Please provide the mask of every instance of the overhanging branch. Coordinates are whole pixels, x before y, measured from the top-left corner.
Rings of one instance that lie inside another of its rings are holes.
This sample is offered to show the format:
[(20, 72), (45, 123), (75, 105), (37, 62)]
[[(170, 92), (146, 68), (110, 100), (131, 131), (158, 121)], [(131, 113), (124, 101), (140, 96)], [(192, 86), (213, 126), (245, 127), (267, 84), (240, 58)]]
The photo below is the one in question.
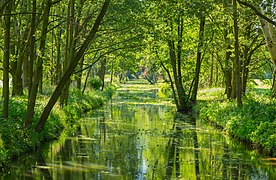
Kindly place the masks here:
[(256, 15), (262, 18), (268, 22), (274, 25), (275, 26), (276, 26), (276, 22), (266, 16), (259, 11), (256, 7), (249, 3), (241, 1), (242, 0), (237, 0), (239, 4), (243, 5), (250, 8), (250, 9), (254, 11)]

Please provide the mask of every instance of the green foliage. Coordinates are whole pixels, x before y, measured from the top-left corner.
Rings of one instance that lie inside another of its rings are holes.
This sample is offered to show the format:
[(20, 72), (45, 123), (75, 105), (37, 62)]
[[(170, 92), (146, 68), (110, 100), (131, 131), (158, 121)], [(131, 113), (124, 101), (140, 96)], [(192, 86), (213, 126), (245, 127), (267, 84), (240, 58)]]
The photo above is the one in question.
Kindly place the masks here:
[(162, 83), (160, 89), (159, 94), (158, 92), (159, 97), (164, 98), (173, 98), (173, 95), (170, 85), (166, 83)]
[[(82, 113), (101, 107), (106, 101), (110, 99), (116, 90), (116, 86), (109, 86), (103, 91), (90, 90), (88, 94), (83, 95), (79, 89), (73, 89), (70, 94), (69, 104), (64, 109), (60, 109), (57, 105), (53, 110), (42, 132), (40, 133), (35, 132), (35, 126), (38, 122), (39, 114), (41, 114), (47, 100), (41, 97), (37, 102), (33, 125), (26, 129), (22, 129), (23, 121), (25, 117), (27, 104), (26, 97), (17, 97), (10, 100), (10, 115), (8, 120), (0, 119), (0, 170), (3, 165), (8, 163), (11, 159), (31, 150), (39, 146), (41, 142), (52, 140), (57, 138), (63, 130), (68, 130), (75, 126)], [(2, 105), (0, 111), (2, 114)], [(2, 102), (0, 100), (0, 105)]]
[(269, 99), (269, 97), (262, 94), (258, 94), (258, 91), (251, 91), (243, 101), (243, 106), (239, 108), (236, 106), (236, 102), (232, 101), (214, 101), (205, 105), (201, 110), (201, 117), (202, 117), (224, 128), (228, 133), (237, 138), (249, 143), (253, 144), (256, 148), (260, 148), (266, 152), (274, 154), (276, 153), (276, 118), (275, 107), (276, 101)]
[(117, 87), (113, 85), (109, 85), (111, 86), (106, 87), (103, 92), (103, 94), (106, 100), (109, 100), (115, 92), (117, 88)]
[(45, 128), (42, 133), (36, 133), (34, 129), (36, 124), (38, 120), (38, 114), (40, 114), (44, 106), (45, 103), (41, 98), (37, 104), (36, 112), (37, 112), (34, 118), (34, 121), (32, 126), (26, 129), (22, 129), (23, 121), (25, 117), (27, 103), (24, 97), (17, 97), (11, 99), (9, 105), (10, 111), (8, 120), (1, 120), (0, 125), (0, 168), (2, 163), (7, 163), (13, 158), (18, 156), (23, 153), (27, 152), (37, 147), (42, 142), (48, 140), (56, 139), (64, 128), (65, 126), (65, 120), (60, 116), (60, 112), (55, 109), (49, 118), (48, 122), (46, 124)]
[(96, 77), (89, 79), (88, 84), (89, 82), (90, 87), (97, 90), (101, 90), (100, 89), (102, 85), (102, 83), (100, 79)]

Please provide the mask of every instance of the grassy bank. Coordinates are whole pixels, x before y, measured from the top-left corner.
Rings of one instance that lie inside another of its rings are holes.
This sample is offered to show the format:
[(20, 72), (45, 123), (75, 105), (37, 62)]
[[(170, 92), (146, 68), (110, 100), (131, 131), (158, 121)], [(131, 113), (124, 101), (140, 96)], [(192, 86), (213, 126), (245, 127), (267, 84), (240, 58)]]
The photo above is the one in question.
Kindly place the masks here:
[[(27, 97), (15, 97), (10, 100), (9, 113), (9, 119), (6, 120), (0, 119), (0, 170), (4, 170), (4, 167), (12, 160), (17, 157), (33, 150), (37, 148), (43, 142), (52, 140), (57, 139), (62, 131), (68, 131), (74, 129), (77, 123), (79, 118), (85, 114), (83, 113), (100, 107), (106, 102), (107, 102), (115, 91), (115, 87), (109, 86), (104, 91), (88, 90), (90, 91), (83, 96), (79, 90), (75, 89), (71, 91), (69, 99), (68, 106), (62, 109), (57, 105), (53, 109), (45, 126), (43, 131), (40, 134), (34, 131), (36, 125), (39, 117), (48, 100), (49, 96), (45, 96), (40, 95), (38, 99), (35, 111), (36, 112), (33, 121), (33, 126), (26, 129), (22, 129), (23, 121), (25, 117), (27, 104)], [(0, 100), (0, 110), (2, 113), (2, 103)]]
[(210, 89), (199, 92), (200, 108), (200, 114), (201, 118), (205, 119), (216, 125), (220, 126), (228, 133), (232, 136), (263, 152), (264, 153), (274, 156), (276, 155), (276, 100), (269, 98), (270, 91), (267, 89), (260, 89), (254, 88), (249, 90), (246, 95), (243, 99), (243, 106), (238, 108), (235, 101), (231, 101), (227, 100), (224, 94), (224, 89)]

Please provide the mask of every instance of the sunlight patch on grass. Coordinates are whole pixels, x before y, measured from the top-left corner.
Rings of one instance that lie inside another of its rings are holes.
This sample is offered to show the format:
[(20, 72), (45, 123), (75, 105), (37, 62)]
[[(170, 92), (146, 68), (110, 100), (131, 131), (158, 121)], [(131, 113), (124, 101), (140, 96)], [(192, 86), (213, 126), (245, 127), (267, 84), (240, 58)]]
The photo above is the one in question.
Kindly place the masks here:
[(215, 100), (221, 100), (226, 99), (225, 90), (225, 88), (209, 88), (205, 89), (199, 90), (198, 95), (198, 100), (204, 100), (208, 101)]

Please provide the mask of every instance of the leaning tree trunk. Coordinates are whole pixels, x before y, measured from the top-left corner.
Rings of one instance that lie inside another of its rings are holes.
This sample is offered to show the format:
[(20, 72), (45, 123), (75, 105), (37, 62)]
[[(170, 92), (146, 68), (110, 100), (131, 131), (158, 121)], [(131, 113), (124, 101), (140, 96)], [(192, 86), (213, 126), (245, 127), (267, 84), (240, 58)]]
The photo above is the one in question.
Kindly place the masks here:
[(93, 39), (94, 39), (100, 25), (100, 24), (106, 13), (110, 2), (112, 0), (105, 0), (105, 1), (102, 7), (99, 15), (98, 15), (92, 28), (85, 40), (70, 62), (69, 66), (65, 72), (47, 104), (44, 109), (41, 115), (38, 123), (36, 127), (36, 132), (40, 132), (42, 131), (50, 113), (53, 107), (57, 101), (60, 95), (62, 90), (69, 79), (80, 60), (83, 56), (89, 45)]
[(170, 83), (171, 88), (172, 90), (174, 101), (176, 105), (177, 109), (179, 109), (179, 106), (177, 96), (175, 90), (174, 83), (172, 77), (168, 68), (167, 69), (165, 65), (160, 58), (158, 53), (157, 50), (155, 52), (157, 57), (160, 62), (161, 65), (166, 72), (168, 76)]

